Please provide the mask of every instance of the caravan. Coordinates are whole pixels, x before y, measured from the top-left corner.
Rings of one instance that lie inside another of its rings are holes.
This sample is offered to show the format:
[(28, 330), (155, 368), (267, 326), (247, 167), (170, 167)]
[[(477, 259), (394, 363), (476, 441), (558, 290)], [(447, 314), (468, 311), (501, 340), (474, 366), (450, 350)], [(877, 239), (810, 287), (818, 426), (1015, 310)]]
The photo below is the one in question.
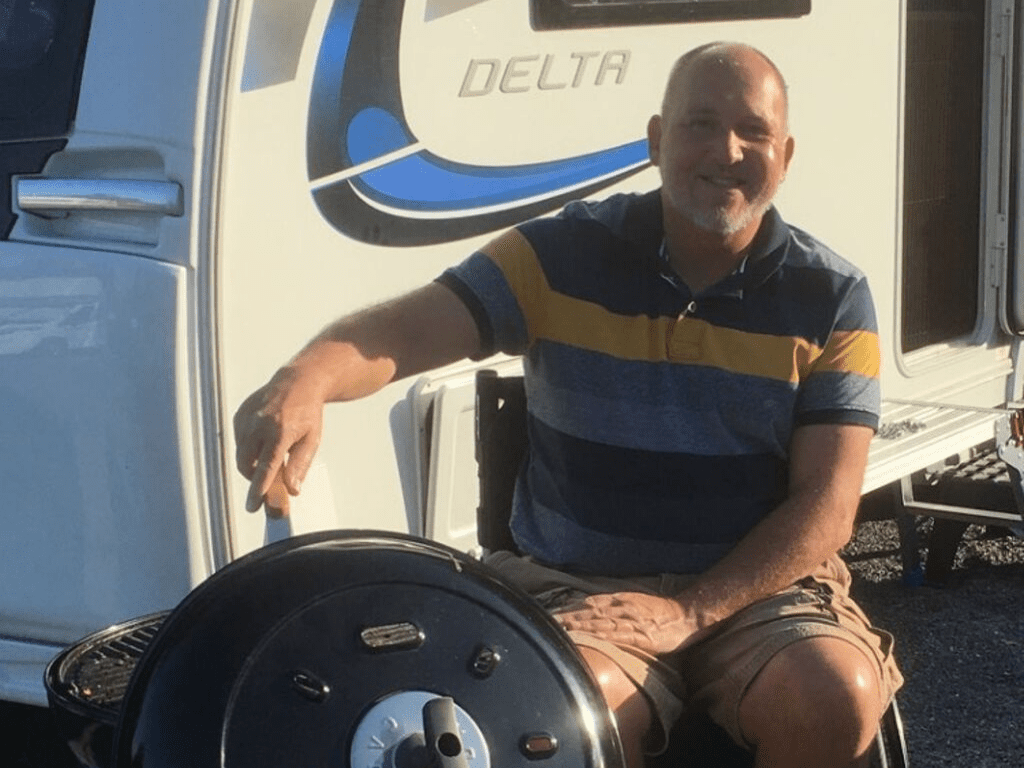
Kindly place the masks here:
[[(715, 39), (745, 40), (767, 52), (788, 76), (796, 156), (777, 202), (784, 214), (863, 269), (874, 291), (883, 343), (884, 424), (872, 447), (864, 492), (889, 486), (992, 441), (1001, 416), (1022, 394), (1017, 333), (1024, 328), (1024, 271), (1017, 268), (1021, 207), (1019, 47), (1024, 16), (1021, 0), (868, 0), (844, 4), (823, 0), (307, 0), (0, 0), (0, 484), (5, 506), (0, 558), (0, 699), (44, 705), (43, 668), (59, 650), (95, 629), (169, 607), (223, 566), (273, 540), (320, 529), (377, 529), (428, 537), (466, 552), (476, 548), (472, 386), (476, 367), (516, 368), (515, 359), (459, 365), (413, 382), (397, 382), (366, 401), (328, 408), (323, 445), (289, 519), (276, 522), (245, 512), (246, 483), (234, 468), (230, 417), (244, 397), (320, 327), (341, 314), (422, 285), (513, 222), (554, 211), (570, 199), (655, 187), (643, 128), (658, 104), (668, 67), (681, 51)], [(986, 516), (921, 507), (925, 513)]]

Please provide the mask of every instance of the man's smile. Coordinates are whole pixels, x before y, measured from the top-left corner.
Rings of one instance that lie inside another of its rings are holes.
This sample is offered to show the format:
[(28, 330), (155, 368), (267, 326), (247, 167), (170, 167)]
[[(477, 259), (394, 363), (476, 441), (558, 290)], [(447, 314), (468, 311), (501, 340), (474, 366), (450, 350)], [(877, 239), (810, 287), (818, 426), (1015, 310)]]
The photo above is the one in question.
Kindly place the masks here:
[(726, 189), (738, 189), (744, 185), (744, 180), (735, 177), (722, 175), (709, 175), (703, 174), (698, 177), (700, 180), (717, 188)]

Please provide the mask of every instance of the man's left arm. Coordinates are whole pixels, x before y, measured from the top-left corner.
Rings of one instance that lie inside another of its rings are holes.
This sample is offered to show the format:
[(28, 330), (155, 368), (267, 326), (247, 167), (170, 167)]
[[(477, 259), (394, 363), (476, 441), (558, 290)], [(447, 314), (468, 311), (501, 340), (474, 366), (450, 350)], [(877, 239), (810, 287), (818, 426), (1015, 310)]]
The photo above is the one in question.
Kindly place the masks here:
[(796, 428), (791, 441), (789, 494), (786, 500), (740, 541), (738, 545), (674, 600), (637, 593), (602, 594), (588, 599), (589, 608), (557, 616), (566, 629), (588, 631), (614, 642), (626, 642), (656, 653), (669, 653), (700, 638), (710, 627), (748, 605), (781, 590), (810, 574), (814, 569), (840, 550), (850, 539), (860, 496), (869, 445), (874, 433), (870, 427), (848, 424), (815, 424)]

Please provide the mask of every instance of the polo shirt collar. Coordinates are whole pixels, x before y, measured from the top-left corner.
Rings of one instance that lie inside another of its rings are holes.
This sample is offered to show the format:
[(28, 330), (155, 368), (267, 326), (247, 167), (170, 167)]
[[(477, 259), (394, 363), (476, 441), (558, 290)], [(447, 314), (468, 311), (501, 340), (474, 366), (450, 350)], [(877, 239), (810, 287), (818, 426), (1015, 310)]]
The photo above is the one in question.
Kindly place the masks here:
[(789, 235), (789, 230), (774, 205), (764, 214), (762, 222), (749, 251), (737, 270), (707, 290), (707, 295), (734, 295), (742, 297), (744, 290), (753, 288), (765, 282), (782, 264), (785, 257)]
[(786, 252), (790, 234), (789, 228), (773, 204), (765, 214), (746, 261), (749, 265), (748, 276), (748, 285), (752, 286), (763, 282), (782, 265)]
[[(789, 228), (773, 204), (765, 214), (750, 251), (738, 270), (710, 288), (709, 292), (715, 295), (741, 295), (744, 288), (752, 288), (765, 282), (783, 263), (789, 239)], [(647, 253), (655, 256), (660, 267), (663, 262), (662, 249), (664, 239), (660, 189), (639, 196), (623, 224), (622, 234), (636, 245), (640, 253)]]

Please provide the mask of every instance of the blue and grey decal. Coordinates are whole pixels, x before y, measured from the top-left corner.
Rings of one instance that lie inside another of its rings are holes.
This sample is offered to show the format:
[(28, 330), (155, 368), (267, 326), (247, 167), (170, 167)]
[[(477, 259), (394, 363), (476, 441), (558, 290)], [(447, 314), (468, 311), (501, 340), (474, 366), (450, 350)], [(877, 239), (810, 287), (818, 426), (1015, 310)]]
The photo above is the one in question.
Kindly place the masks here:
[(399, 40), (405, 0), (336, 0), (328, 19), (314, 75), (308, 127), (308, 172), (315, 200), (325, 218), (348, 237), (369, 243), (396, 246), (411, 246), (446, 242), (501, 229), (558, 207), (570, 199), (586, 196), (648, 166), (647, 143), (643, 140), (589, 154), (529, 165), (489, 166), (471, 165), (439, 157), (418, 141), (409, 128), (402, 104), (399, 71)]

